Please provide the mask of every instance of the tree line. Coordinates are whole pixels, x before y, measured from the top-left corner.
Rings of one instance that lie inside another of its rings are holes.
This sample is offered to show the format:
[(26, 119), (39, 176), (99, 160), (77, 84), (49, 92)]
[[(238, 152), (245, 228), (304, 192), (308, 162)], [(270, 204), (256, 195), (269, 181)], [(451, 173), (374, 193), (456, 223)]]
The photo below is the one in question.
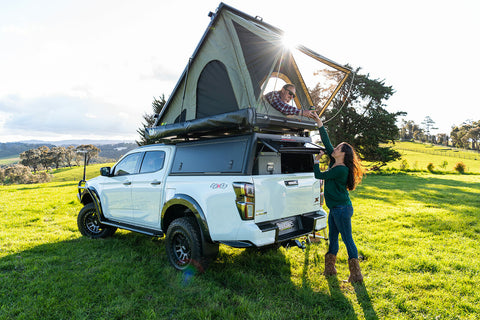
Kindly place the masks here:
[[(85, 161), (87, 165), (97, 156), (101, 150), (93, 145), (89, 144), (87, 145), (80, 145), (76, 147), (72, 146), (67, 147), (59, 146), (61, 147), (54, 146), (50, 148), (46, 146), (42, 146), (24, 151), (20, 155), (21, 160), (19, 164), (12, 165), (5, 168), (0, 168), (0, 184), (37, 183), (49, 182), (52, 176), (46, 171), (50, 168), (54, 167), (57, 169), (61, 167), (70, 167), (74, 165), (79, 165)], [(40, 169), (42, 171), (37, 173)]]
[(460, 126), (455, 126), (450, 133), (450, 137), (453, 145), (460, 148), (469, 149), (480, 151), (480, 120), (475, 122), (471, 121), (464, 123)]
[(44, 170), (48, 168), (53, 167), (57, 169), (61, 167), (70, 167), (74, 165), (80, 165), (84, 159), (87, 165), (91, 162), (91, 160), (99, 154), (100, 150), (99, 148), (90, 144), (88, 145), (80, 145), (76, 147), (72, 146), (67, 147), (57, 146), (50, 148), (46, 146), (41, 146), (37, 148), (28, 150), (20, 153), (20, 164), (31, 168), (35, 174), (39, 170)]
[(405, 140), (414, 140), (436, 144), (472, 150), (480, 151), (480, 121), (465, 121), (462, 125), (453, 127), (449, 135), (445, 133), (430, 134), (430, 129), (435, 129), (434, 122), (428, 115), (422, 123), (423, 127), (410, 120), (408, 121), (403, 121), (400, 130), (400, 139)]

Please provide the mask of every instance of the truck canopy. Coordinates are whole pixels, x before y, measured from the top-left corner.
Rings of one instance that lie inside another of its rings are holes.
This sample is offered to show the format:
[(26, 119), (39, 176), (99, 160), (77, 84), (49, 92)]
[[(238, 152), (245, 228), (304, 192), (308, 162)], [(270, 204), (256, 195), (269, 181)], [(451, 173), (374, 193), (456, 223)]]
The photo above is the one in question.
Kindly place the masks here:
[(147, 137), (161, 140), (174, 137), (190, 137), (215, 133), (226, 133), (250, 131), (265, 132), (297, 133), (316, 128), (313, 120), (296, 116), (285, 116), (270, 105), (263, 96), (270, 91), (280, 90), (284, 83), (293, 83), (296, 88), (296, 96), (293, 100), (293, 105), (302, 109), (309, 109), (314, 104), (308, 91), (317, 87), (320, 91), (321, 100), (317, 108), (322, 114), (352, 71), (302, 46), (290, 47), (290, 44), (285, 45), (284, 32), (264, 22), (258, 17), (253, 17), (221, 3), (215, 13), (210, 13), (211, 21), (179, 80), (152, 128), (145, 129)]

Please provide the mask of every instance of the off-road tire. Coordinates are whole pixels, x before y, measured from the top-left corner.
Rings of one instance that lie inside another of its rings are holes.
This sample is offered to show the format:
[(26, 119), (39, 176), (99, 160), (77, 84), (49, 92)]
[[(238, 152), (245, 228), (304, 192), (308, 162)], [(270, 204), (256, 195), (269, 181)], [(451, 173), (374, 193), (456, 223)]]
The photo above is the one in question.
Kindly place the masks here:
[(88, 203), (81, 209), (78, 215), (77, 220), (77, 224), (78, 228), (82, 235), (92, 238), (105, 238), (110, 236), (114, 234), (117, 229), (116, 227), (107, 226), (102, 224), (99, 222), (94, 203)]
[(174, 220), (167, 229), (166, 238), (166, 254), (172, 266), (178, 270), (182, 271), (192, 267), (196, 269), (197, 272), (203, 273), (207, 267), (213, 255), (205, 256), (202, 253), (202, 239), (194, 218), (188, 217), (182, 217)]

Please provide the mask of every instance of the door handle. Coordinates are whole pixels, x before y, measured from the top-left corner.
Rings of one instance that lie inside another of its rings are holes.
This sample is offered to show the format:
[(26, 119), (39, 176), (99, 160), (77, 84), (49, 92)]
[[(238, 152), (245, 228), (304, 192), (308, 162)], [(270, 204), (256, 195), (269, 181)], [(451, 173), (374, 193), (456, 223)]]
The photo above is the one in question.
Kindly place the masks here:
[(130, 181), (127, 181), (122, 184), (126, 186), (131, 185), (131, 182)]
[(151, 185), (160, 185), (161, 183), (161, 181), (155, 181), (151, 182)]
[(284, 182), (287, 187), (290, 186), (298, 186), (298, 180), (286, 180), (288, 181), (284, 181)]

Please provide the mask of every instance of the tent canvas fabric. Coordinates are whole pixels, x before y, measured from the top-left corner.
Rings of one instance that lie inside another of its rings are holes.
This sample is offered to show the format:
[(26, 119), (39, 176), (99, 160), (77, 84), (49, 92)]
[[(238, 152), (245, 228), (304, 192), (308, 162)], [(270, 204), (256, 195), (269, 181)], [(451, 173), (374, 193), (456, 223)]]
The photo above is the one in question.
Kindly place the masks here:
[[(214, 132), (254, 131), (287, 132), (301, 132), (314, 129), (315, 123), (310, 119), (294, 116), (286, 116), (272, 107), (263, 97), (269, 79), (274, 76), (296, 86), (295, 104), (300, 108), (308, 109), (313, 104), (295, 58), (282, 43), (283, 32), (257, 18), (252, 17), (231, 7), (221, 3), (214, 14), (208, 27), (167, 102), (158, 117), (154, 127), (145, 129), (147, 137), (160, 139), (174, 137), (202, 135)], [(337, 85), (337, 91), (351, 71), (303, 47), (304, 53), (344, 74), (341, 83)]]

